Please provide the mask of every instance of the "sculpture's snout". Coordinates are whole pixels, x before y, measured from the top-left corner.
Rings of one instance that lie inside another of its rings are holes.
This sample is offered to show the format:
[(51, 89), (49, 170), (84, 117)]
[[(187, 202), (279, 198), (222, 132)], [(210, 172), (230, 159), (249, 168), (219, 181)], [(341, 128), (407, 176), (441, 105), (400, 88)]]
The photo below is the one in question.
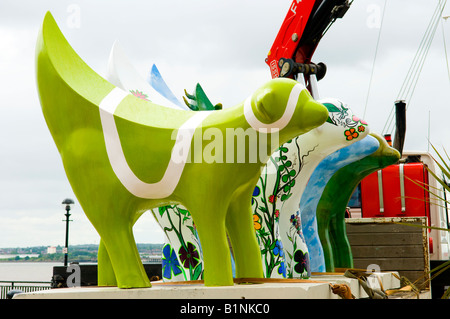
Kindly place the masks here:
[(311, 130), (325, 123), (327, 119), (329, 114), (327, 108), (322, 104), (318, 102), (311, 98), (303, 105), (303, 111), (301, 114), (301, 127), (306, 131)]

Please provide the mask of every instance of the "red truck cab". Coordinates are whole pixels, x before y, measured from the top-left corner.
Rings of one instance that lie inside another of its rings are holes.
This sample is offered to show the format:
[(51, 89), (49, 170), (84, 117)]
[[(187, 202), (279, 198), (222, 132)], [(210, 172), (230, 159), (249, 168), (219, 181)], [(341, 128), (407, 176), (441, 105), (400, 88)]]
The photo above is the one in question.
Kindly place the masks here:
[[(410, 152), (404, 151), (399, 163), (375, 172), (363, 179), (349, 204), (352, 217), (373, 218), (396, 217), (400, 218), (405, 217), (428, 217), (428, 226), (449, 229), (449, 212), (445, 198), (450, 199), (449, 195), (429, 172), (427, 168), (432, 170), (438, 176), (443, 176), (429, 152)], [(429, 229), (429, 246), (430, 260), (446, 260), (450, 258), (449, 252), (450, 232), (442, 230)]]

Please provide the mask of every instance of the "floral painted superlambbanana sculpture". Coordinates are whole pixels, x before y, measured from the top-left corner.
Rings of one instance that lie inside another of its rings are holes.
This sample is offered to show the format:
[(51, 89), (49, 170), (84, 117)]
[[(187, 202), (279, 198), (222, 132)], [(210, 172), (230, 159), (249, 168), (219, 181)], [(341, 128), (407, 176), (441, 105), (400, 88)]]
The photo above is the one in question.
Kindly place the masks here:
[[(312, 250), (304, 236), (303, 217), (300, 213), (299, 204), (304, 195), (306, 186), (317, 166), (330, 154), (363, 139), (368, 133), (370, 129), (367, 123), (353, 114), (352, 110), (339, 100), (329, 98), (318, 100), (329, 110), (329, 117), (326, 123), (282, 145), (276, 153), (272, 155), (259, 180), (253, 196), (254, 221), (264, 261), (264, 269), (267, 276), (275, 276), (284, 275), (290, 278), (308, 278), (310, 274), (310, 260), (317, 257), (318, 250)], [(319, 193), (310, 195), (318, 197)]]
[[(168, 108), (140, 99), (108, 82), (96, 73), (76, 54), (62, 34), (51, 14), (47, 12), (36, 44), (38, 92), (44, 116), (62, 159), (67, 177), (85, 213), (99, 234), (104, 248), (98, 259), (98, 284), (126, 288), (151, 286), (138, 254), (132, 231), (133, 225), (143, 212), (152, 208), (172, 204), (181, 204), (188, 208), (196, 225), (202, 247), (205, 266), (204, 280), (206, 286), (233, 285), (229, 246), (226, 234), (230, 239), (236, 264), (236, 278), (263, 278), (260, 250), (254, 232), (251, 205), (251, 197), (263, 166), (276, 148), (291, 139), (321, 125), (327, 120), (328, 112), (324, 106), (314, 101), (308, 91), (295, 81), (287, 79), (275, 79), (264, 85), (241, 104), (219, 111), (192, 112)], [(245, 143), (245, 137), (255, 138), (254, 143)]]

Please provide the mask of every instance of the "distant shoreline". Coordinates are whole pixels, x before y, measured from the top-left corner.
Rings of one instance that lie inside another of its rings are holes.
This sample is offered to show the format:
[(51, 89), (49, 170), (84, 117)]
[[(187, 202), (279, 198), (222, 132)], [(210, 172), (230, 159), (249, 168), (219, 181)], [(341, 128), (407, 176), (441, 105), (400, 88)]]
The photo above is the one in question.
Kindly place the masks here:
[[(37, 258), (52, 261), (58, 261), (63, 259), (65, 250), (63, 246), (57, 245), (59, 246), (37, 246), (22, 248), (0, 248), (0, 260), (7, 258), (14, 258), (23, 260), (24, 258), (29, 259), (33, 259)], [(68, 255), (74, 259), (80, 259), (80, 261), (91, 260), (96, 259), (98, 251), (98, 245), (94, 244), (88, 244), (84, 245), (69, 245), (68, 250)], [(137, 249), (141, 255), (161, 255), (164, 244), (156, 243), (147, 244), (137, 243)]]
[[(63, 264), (65, 254), (63, 252), (64, 250), (62, 246), (33, 246), (35, 247), (19, 248), (0, 248), (0, 263), (38, 262), (59, 263)], [(69, 245), (68, 254), (68, 258), (69, 262), (89, 263), (97, 263), (98, 245), (92, 244), (88, 244), (86, 245)], [(138, 243), (137, 246), (139, 253), (143, 262), (151, 262), (156, 258), (161, 256), (164, 244), (142, 244)]]
[[(63, 261), (41, 260), (22, 260), (24, 259), (18, 260), (1, 260), (0, 258), (0, 263), (59, 263), (63, 264)], [(88, 261), (86, 262), (81, 262), (84, 263), (93, 263)]]

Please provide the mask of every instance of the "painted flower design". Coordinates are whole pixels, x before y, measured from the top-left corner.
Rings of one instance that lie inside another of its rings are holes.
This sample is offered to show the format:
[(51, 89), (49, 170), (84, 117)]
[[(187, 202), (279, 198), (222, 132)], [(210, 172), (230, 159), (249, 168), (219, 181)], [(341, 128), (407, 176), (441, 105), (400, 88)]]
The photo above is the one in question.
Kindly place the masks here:
[(301, 226), (301, 221), (300, 216), (298, 211), (295, 216), (293, 213), (290, 218), (290, 222), (291, 222), (293, 227), (296, 229), (297, 233), (299, 233), (300, 234), (302, 229)]
[(252, 195), (252, 199), (251, 201), (252, 205), (254, 204), (255, 200), (253, 197), (257, 197), (260, 193), (260, 188), (257, 186), (256, 185)]
[(279, 267), (278, 268), (278, 273), (284, 277), (285, 279), (286, 277), (286, 267), (285, 262), (281, 262)]
[(364, 132), (365, 130), (365, 126), (361, 125), (359, 126), (358, 127), (358, 131), (360, 132)]
[(352, 118), (354, 122), (359, 122), (364, 125), (365, 125), (369, 124), (365, 121), (361, 119), (354, 115), (353, 114)]
[(260, 219), (258, 215), (254, 214), (253, 215), (253, 223), (255, 230), (257, 230), (261, 229), (261, 225), (259, 221), (259, 219)]
[(199, 254), (196, 248), (192, 243), (188, 242), (187, 245), (187, 251), (184, 246), (180, 247), (178, 254), (184, 268), (191, 268), (189, 267), (195, 268), (195, 267), (199, 262)]
[(279, 218), (280, 213), (279, 209), (276, 209), (275, 212), (275, 219), (278, 220)]
[(294, 255), (294, 260), (296, 263), (294, 267), (295, 272), (301, 274), (306, 271), (307, 271), (308, 275), (310, 272), (309, 257), (308, 253), (306, 253), (304, 254), (301, 250), (297, 250)]
[(276, 201), (276, 197), (274, 195), (270, 195), (268, 200), (270, 203), (274, 203)]
[(355, 128), (350, 128), (350, 129), (345, 131), (344, 133), (346, 137), (346, 138), (348, 141), (353, 140), (353, 139), (358, 137), (360, 133), (356, 132)]
[(178, 260), (176, 254), (169, 244), (168, 244), (163, 247), (162, 268), (163, 277), (171, 280), (172, 272), (175, 276), (181, 273), (180, 265)]
[(290, 221), (295, 228), (296, 225), (296, 219), (294, 214), (292, 214), (290, 218)]
[(280, 240), (276, 240), (275, 244), (275, 248), (274, 246), (273, 251), (274, 255), (279, 255), (281, 257), (285, 256), (284, 255), (282, 242)]
[(148, 99), (148, 95), (138, 90), (130, 90), (130, 94), (131, 93), (135, 96), (146, 101), (151, 101)]

